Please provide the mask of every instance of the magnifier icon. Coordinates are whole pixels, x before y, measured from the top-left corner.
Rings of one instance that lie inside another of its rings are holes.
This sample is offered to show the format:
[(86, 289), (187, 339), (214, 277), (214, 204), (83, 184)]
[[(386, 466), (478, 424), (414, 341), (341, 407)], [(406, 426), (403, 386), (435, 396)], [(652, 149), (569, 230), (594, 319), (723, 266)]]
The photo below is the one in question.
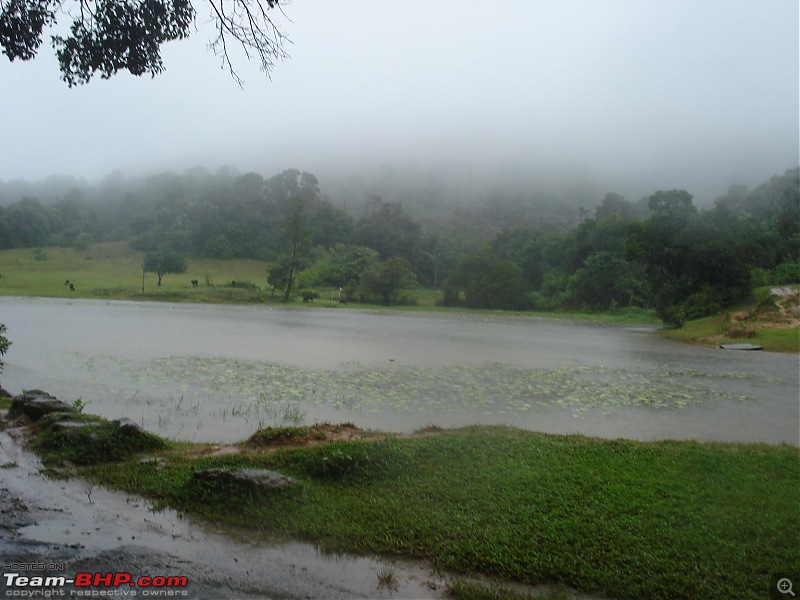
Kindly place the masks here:
[(793, 597), (797, 596), (793, 591), (793, 584), (791, 580), (787, 578), (782, 578), (777, 581), (777, 590), (782, 594), (789, 594)]

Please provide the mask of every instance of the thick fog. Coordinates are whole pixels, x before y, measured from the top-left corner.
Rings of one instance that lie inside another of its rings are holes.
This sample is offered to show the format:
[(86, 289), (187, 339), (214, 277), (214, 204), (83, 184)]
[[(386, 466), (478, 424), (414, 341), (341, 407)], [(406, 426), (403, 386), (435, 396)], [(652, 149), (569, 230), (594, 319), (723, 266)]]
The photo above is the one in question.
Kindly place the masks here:
[(798, 164), (798, 3), (794, 0), (705, 0), (649, 2), (638, 0), (497, 1), (315, 2), (297, 0), (273, 15), (292, 42), (289, 61), (278, 64), (269, 81), (241, 54), (234, 60), (245, 87), (241, 90), (205, 45), (211, 35), (205, 6), (198, 0), (198, 33), (189, 40), (169, 44), (164, 51), (165, 73), (153, 79), (122, 75), (70, 89), (60, 79), (49, 42), (35, 61), (11, 63), (0, 57), (0, 180), (39, 179), (56, 173), (95, 180), (118, 168), (131, 175), (197, 166), (213, 169), (223, 165), (270, 175), (290, 167), (312, 172), (324, 183), (385, 166), (436, 172), (465, 186), (482, 181), (515, 180), (560, 185), (569, 182), (637, 197), (662, 188), (686, 188), (702, 201), (723, 192), (731, 182), (755, 185)]

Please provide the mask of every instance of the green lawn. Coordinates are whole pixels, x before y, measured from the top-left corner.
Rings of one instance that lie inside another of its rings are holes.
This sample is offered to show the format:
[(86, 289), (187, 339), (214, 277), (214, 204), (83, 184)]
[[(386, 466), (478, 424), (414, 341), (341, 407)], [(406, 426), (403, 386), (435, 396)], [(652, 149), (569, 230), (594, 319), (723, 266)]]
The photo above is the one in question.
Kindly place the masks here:
[[(246, 282), (265, 288), (267, 264), (263, 261), (241, 260), (191, 259), (186, 274), (164, 274), (161, 287), (157, 287), (157, 276), (151, 273), (145, 274), (143, 294), (142, 289), (142, 253), (132, 250), (124, 243), (95, 244), (89, 250), (81, 251), (70, 248), (44, 248), (44, 260), (37, 260), (35, 251), (30, 249), (0, 251), (0, 295), (126, 299), (146, 299), (201, 302), (226, 302), (266, 300), (270, 292), (262, 290), (259, 296), (254, 289), (231, 288), (231, 281)], [(63, 284), (67, 279), (75, 285), (75, 292)], [(195, 278), (200, 285), (195, 289), (190, 282)]]
[[(416, 437), (369, 442), (330, 442), (309, 448), (280, 449), (275, 452), (254, 452), (233, 456), (196, 458), (197, 447), (183, 444), (166, 453), (167, 464), (132, 461), (86, 468), (83, 475), (214, 521), (279, 535), (311, 540), (329, 549), (427, 559), (440, 568), (460, 573), (492, 575), (506, 581), (559, 584), (612, 597), (636, 599), (765, 598), (771, 573), (800, 571), (800, 452), (796, 447), (668, 441), (653, 443), (541, 434), (504, 427), (471, 427)], [(257, 495), (244, 489), (203, 487), (191, 479), (194, 470), (222, 466), (274, 468), (298, 478), (301, 482), (289, 490)]]

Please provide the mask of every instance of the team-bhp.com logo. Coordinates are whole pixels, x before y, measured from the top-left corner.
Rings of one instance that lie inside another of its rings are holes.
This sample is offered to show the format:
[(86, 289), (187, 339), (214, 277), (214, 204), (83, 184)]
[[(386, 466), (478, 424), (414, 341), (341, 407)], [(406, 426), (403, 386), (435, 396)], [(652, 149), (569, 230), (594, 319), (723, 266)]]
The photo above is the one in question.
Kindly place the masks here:
[(127, 572), (99, 573), (79, 572), (72, 578), (61, 576), (31, 576), (14, 573), (3, 573), (6, 589), (5, 595), (9, 597), (26, 598), (41, 598), (74, 596), (91, 597), (121, 597), (125, 596), (160, 597), (186, 597), (188, 581), (186, 576), (142, 576), (134, 578), (132, 574)]

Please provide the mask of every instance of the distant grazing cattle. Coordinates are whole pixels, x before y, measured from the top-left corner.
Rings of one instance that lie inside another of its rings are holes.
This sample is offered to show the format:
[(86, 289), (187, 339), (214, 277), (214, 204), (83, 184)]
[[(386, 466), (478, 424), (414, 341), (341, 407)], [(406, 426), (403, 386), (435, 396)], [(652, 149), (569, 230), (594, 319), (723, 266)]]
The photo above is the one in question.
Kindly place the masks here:
[(304, 292), (302, 298), (303, 298), (303, 302), (313, 302), (314, 299), (320, 297), (318, 293), (312, 292)]
[(197, 279), (193, 279), (192, 281), (191, 279), (191, 283), (193, 287), (198, 287), (199, 282), (198, 281)]
[(68, 279), (64, 282), (64, 286), (66, 286), (70, 285), (70, 281)]
[(75, 287), (73, 283), (69, 283), (69, 286), (71, 291), (75, 291)]

